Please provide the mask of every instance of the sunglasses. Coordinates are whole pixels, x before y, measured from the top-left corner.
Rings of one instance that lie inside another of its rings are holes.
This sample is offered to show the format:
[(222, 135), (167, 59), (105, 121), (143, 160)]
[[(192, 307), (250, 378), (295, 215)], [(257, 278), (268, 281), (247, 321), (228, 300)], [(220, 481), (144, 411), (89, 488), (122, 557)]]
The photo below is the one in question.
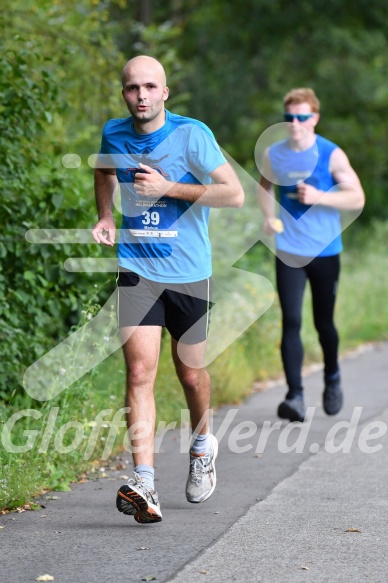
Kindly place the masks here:
[(297, 114), (285, 113), (284, 116), (284, 120), (287, 122), (292, 122), (296, 119), (300, 122), (302, 123), (314, 116), (314, 113), (302, 114)]

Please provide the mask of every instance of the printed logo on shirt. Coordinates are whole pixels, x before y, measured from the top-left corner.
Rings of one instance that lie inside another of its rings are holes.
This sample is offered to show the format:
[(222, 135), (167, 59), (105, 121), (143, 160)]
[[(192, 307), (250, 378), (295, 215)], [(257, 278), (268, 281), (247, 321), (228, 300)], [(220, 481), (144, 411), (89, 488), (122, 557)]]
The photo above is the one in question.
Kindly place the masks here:
[[(154, 159), (149, 156), (150, 151), (147, 147), (141, 154), (133, 153), (130, 148), (128, 143), (125, 141), (124, 145), (127, 152), (134, 160), (137, 163), (141, 163), (149, 166), (153, 169), (157, 170), (163, 177), (167, 177), (170, 175), (164, 171), (159, 164), (163, 160), (169, 157), (169, 154), (166, 154), (161, 157), (157, 159)], [(136, 173), (146, 173), (146, 170), (141, 169), (137, 166), (129, 167), (121, 171), (124, 176), (130, 176), (131, 180), (134, 181)]]

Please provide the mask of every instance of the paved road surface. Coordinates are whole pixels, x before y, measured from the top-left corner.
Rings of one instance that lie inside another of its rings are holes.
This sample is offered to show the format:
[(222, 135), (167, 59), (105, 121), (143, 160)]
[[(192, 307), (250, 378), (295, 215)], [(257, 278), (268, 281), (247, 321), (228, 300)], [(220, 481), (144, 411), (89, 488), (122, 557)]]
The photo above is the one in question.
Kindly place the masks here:
[[(217, 489), (205, 504), (193, 505), (186, 503), (184, 491), (188, 468), (188, 455), (181, 452), (180, 431), (169, 431), (163, 439), (156, 463), (157, 487), (162, 502), (163, 522), (153, 525), (138, 525), (133, 518), (119, 514), (115, 508), (115, 493), (122, 480), (123, 470), (108, 472), (108, 478), (76, 485), (70, 492), (56, 494), (58, 499), (45, 501), (45, 510), (0, 516), (0, 583), (28, 583), (45, 574), (50, 574), (56, 583), (133, 583), (154, 577), (156, 581), (180, 583), (267, 582), (384, 582), (388, 580), (388, 447), (386, 431), (388, 423), (388, 344), (381, 344), (345, 359), (342, 364), (346, 401), (343, 411), (334, 418), (328, 418), (321, 409), (322, 371), (315, 372), (305, 379), (307, 404), (313, 408), (304, 431), (276, 418), (276, 407), (286, 391), (281, 385), (253, 395), (238, 410), (236, 406), (222, 408), (214, 415), (214, 432), (223, 431), (217, 463)], [(374, 454), (365, 451), (380, 445)], [(275, 429), (268, 434), (269, 424)]]

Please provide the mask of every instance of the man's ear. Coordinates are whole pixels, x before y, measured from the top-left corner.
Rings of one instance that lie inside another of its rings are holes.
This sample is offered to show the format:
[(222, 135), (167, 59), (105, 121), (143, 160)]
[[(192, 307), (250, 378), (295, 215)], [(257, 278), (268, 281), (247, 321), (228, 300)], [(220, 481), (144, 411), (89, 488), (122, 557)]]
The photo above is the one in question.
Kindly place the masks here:
[(168, 99), (169, 95), (169, 88), (167, 86), (164, 88), (163, 95), (163, 100), (166, 101)]

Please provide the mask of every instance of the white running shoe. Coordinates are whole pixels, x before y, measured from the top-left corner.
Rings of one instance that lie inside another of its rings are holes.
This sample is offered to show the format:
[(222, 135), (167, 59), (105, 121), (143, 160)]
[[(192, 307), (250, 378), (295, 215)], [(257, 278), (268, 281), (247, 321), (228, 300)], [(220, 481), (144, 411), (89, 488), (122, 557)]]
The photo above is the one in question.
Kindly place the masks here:
[(204, 454), (195, 454), (190, 451), (190, 467), (189, 474), (186, 485), (186, 497), (189, 502), (194, 503), (201, 503), (208, 499), (214, 491), (216, 484), (216, 477), (215, 462), (218, 452), (218, 442), (215, 436), (211, 434), (209, 437), (210, 443), (210, 449), (208, 453)]
[(136, 521), (141, 524), (146, 523), (158, 522), (162, 520), (162, 515), (157, 492), (150, 488), (146, 480), (142, 479), (139, 475), (135, 473), (135, 479), (128, 480), (128, 483), (120, 487), (117, 493), (116, 504), (118, 510), (128, 515), (133, 515)]

